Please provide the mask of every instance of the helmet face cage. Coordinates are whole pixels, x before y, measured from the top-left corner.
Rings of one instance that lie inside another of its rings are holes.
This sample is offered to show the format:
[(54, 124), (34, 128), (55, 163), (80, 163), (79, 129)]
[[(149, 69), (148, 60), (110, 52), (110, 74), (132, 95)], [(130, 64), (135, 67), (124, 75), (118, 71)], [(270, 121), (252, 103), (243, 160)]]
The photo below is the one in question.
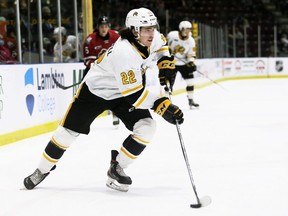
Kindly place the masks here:
[(185, 29), (192, 29), (192, 25), (191, 22), (187, 21), (182, 21), (181, 23), (180, 21), (179, 28), (180, 32), (181, 31)]
[(126, 23), (126, 27), (132, 29), (133, 27), (138, 34), (140, 32), (140, 28), (143, 27), (155, 26), (156, 27), (158, 25), (156, 16), (155, 16), (153, 12), (148, 9), (144, 8), (140, 8), (138, 9), (134, 9), (130, 11), (127, 15), (125, 25)]

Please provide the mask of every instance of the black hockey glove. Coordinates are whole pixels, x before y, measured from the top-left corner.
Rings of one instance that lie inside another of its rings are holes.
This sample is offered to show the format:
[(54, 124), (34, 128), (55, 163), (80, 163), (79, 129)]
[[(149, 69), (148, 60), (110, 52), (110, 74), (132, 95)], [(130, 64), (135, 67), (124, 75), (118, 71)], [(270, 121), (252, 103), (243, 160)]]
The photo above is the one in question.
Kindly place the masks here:
[(197, 71), (197, 67), (194, 62), (190, 61), (192, 62), (189, 62), (185, 65), (188, 67), (192, 69), (194, 71), (192, 72)]
[(174, 85), (176, 75), (175, 66), (175, 62), (174, 56), (169, 56), (171, 57), (165, 56), (164, 56), (157, 61), (157, 65), (159, 70), (159, 80), (161, 85), (164, 86), (166, 85), (166, 80), (168, 80), (170, 84), (170, 85), (172, 89), (173, 83)]
[(167, 121), (172, 124), (176, 124), (176, 120), (179, 124), (182, 124), (184, 120), (183, 116), (183, 112), (181, 111), (179, 107), (171, 103), (171, 101), (166, 97), (162, 97), (154, 102), (154, 106), (152, 108), (154, 111), (155, 112), (160, 115)]

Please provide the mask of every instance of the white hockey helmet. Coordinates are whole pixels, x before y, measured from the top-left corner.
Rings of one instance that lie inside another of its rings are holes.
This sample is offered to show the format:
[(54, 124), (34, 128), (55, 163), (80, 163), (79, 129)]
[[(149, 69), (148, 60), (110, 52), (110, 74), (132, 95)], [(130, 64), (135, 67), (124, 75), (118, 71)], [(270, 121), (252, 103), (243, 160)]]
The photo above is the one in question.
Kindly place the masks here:
[(67, 31), (65, 27), (61, 26), (60, 28), (58, 27), (54, 29), (54, 35), (58, 35), (60, 30), (60, 33), (61, 31), (62, 36), (66, 36), (67, 35)]
[(179, 30), (182, 31), (184, 29), (192, 29), (192, 25), (191, 22), (187, 21), (181, 21), (179, 24)]
[(128, 13), (126, 17), (126, 21), (125, 23), (126, 27), (130, 28), (130, 30), (133, 26), (135, 30), (138, 34), (140, 31), (140, 27), (146, 27), (153, 26), (157, 26), (157, 19), (153, 12), (151, 10), (144, 8), (139, 8), (137, 9), (133, 9), (129, 12)]

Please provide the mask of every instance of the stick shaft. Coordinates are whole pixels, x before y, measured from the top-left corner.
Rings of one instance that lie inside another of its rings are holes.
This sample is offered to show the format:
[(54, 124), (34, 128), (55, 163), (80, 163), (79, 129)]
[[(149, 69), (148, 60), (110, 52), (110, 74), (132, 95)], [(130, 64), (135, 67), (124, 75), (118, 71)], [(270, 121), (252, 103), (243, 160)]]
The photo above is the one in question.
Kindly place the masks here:
[[(192, 172), (188, 158), (182, 135), (178, 121), (176, 119), (176, 126), (179, 139), (181, 147), (181, 148), (186, 165), (186, 166), (189, 176), (192, 187), (197, 200), (197, 203), (200, 204), (199, 196), (198, 195), (194, 181), (193, 177)], [(171, 87), (167, 81), (167, 86), (169, 90), (169, 92), (168, 96), (170, 101), (172, 102), (171, 95), (172, 95), (171, 88)]]
[(57, 86), (60, 88), (64, 90), (69, 89), (69, 88), (74, 87), (80, 84), (81, 82), (81, 81), (68, 86), (65, 86), (58, 82), (55, 78), (53, 74), (52, 73), (52, 78), (54, 82), (56, 85)]

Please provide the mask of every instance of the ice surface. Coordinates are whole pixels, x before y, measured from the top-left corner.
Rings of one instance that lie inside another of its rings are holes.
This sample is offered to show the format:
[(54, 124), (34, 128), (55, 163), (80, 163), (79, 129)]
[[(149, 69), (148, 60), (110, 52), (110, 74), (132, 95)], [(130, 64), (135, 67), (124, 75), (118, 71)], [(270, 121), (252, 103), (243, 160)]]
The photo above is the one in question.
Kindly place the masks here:
[(202, 209), (190, 209), (190, 204), (196, 202), (183, 157), (176, 128), (168, 123), (160, 117), (153, 114), (153, 118), (157, 121), (157, 132), (152, 142), (134, 164), (129, 167), (126, 172), (134, 181), (127, 193), (113, 191), (105, 186), (107, 169), (109, 165), (111, 149), (119, 149), (122, 142), (130, 133), (121, 123), (118, 129), (113, 129), (112, 116), (99, 118), (93, 123), (91, 132), (88, 136), (82, 135), (66, 152), (53, 172), (37, 187), (32, 191), (23, 190), (23, 179), (35, 170), (42, 152), (53, 133), (49, 133), (12, 144), (0, 147), (0, 216), (72, 216), (76, 215), (123, 216), (171, 215), (224, 216), (272, 216), (287, 216), (288, 207), (288, 79), (259, 79), (253, 80), (230, 81), (220, 83), (226, 90), (214, 85), (195, 91), (195, 101), (201, 105), (199, 109), (189, 110), (186, 95), (173, 96), (173, 102), (183, 108), (185, 119), (184, 124), (180, 126), (199, 197), (209, 195), (212, 199), (212, 204)]

